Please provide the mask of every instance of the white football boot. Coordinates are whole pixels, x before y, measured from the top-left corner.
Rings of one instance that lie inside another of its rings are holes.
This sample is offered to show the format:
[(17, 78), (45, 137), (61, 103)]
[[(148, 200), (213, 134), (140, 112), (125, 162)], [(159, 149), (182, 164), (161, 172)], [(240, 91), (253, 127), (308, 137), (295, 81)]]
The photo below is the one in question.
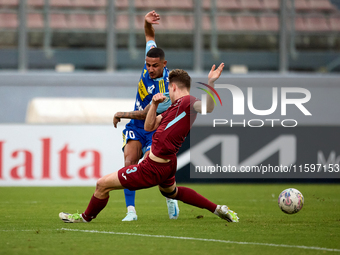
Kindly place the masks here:
[(137, 220), (137, 216), (136, 212), (131, 211), (129, 212), (128, 212), (126, 216), (122, 221), (132, 221)]
[(220, 217), (221, 218), (228, 221), (229, 222), (239, 222), (239, 218), (235, 212), (231, 210), (225, 205), (218, 205), (214, 213)]
[(66, 223), (81, 223), (86, 222), (81, 216), (81, 214), (77, 213), (72, 214), (68, 213), (61, 212), (60, 214), (59, 212), (59, 218)]
[(169, 198), (166, 199), (168, 210), (168, 214), (170, 219), (177, 219), (179, 215), (179, 210), (180, 212), (178, 205), (178, 201), (174, 199), (167, 199)]

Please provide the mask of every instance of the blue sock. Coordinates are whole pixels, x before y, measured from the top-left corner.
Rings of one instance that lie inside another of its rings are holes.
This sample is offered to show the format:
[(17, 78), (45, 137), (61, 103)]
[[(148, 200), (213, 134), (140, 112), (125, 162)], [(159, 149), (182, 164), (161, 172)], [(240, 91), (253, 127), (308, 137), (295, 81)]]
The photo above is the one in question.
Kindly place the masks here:
[(135, 206), (135, 193), (136, 193), (135, 191), (131, 191), (127, 189), (124, 189), (125, 198), (126, 206), (126, 207), (131, 206)]

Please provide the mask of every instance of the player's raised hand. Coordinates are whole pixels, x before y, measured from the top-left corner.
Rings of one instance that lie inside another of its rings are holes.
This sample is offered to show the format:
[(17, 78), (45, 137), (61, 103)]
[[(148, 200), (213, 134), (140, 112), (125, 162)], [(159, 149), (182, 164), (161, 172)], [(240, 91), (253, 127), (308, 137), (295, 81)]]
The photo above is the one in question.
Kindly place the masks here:
[(145, 21), (151, 24), (159, 24), (158, 20), (159, 21), (160, 20), (160, 16), (161, 15), (157, 14), (154, 10), (150, 12), (145, 15)]
[(158, 104), (163, 102), (166, 98), (167, 97), (162, 94), (162, 93), (158, 93), (154, 95), (152, 99), (153, 103), (154, 103)]
[(224, 67), (224, 63), (221, 63), (217, 69), (215, 71), (215, 63), (212, 67), (208, 75), (208, 78), (209, 82), (215, 82), (220, 76), (222, 72)]

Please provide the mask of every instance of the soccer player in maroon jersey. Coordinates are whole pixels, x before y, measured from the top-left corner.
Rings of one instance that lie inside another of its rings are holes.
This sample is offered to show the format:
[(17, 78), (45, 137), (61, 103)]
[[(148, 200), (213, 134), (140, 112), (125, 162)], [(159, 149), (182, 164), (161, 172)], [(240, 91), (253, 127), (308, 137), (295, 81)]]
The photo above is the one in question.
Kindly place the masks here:
[[(225, 205), (219, 205), (215, 204), (188, 187), (176, 187), (175, 175), (177, 166), (177, 160), (176, 155), (185, 138), (188, 134), (196, 118), (197, 114), (202, 112), (202, 103), (196, 98), (190, 95), (190, 89), (191, 79), (187, 72), (179, 69), (175, 69), (169, 73), (169, 92), (172, 105), (164, 112), (157, 116), (156, 111), (159, 104), (164, 101), (166, 97), (160, 93), (153, 96), (151, 106), (146, 117), (144, 129), (148, 131), (156, 130), (153, 136), (151, 149), (148, 157), (139, 164), (125, 167), (116, 172), (107, 175), (99, 179), (94, 193), (85, 212), (81, 214), (77, 213), (73, 214), (65, 213), (61, 212), (59, 215), (60, 219), (67, 223), (89, 222), (96, 217), (99, 213), (106, 205), (108, 201), (110, 191), (114, 190), (127, 188), (131, 190), (135, 190), (147, 188), (158, 185), (161, 193), (166, 197), (173, 198), (194, 206), (208, 210), (222, 218), (230, 222), (238, 222), (239, 220), (236, 213), (231, 210)], [(220, 76), (224, 67), (224, 62), (216, 70), (213, 64), (208, 76), (208, 84), (213, 87), (215, 82)], [(212, 112), (214, 108), (214, 103), (212, 98), (208, 97), (206, 108), (207, 112)]]
[[(154, 24), (159, 24), (160, 20), (160, 15), (153, 10), (145, 15), (144, 24), (144, 28), (146, 43), (145, 55), (146, 55), (144, 66), (138, 84), (135, 105), (134, 107), (135, 111), (129, 112), (117, 112), (114, 116), (113, 123), (116, 128), (122, 117), (131, 119), (123, 131), (123, 138), (124, 166), (136, 165), (141, 158), (146, 158), (149, 153), (151, 146), (153, 132), (148, 132), (144, 130), (144, 124), (148, 109), (149, 109), (152, 96), (161, 91), (164, 95), (168, 95), (168, 77), (169, 71), (166, 66), (167, 62), (164, 56), (164, 52), (156, 45)], [(127, 209), (127, 213), (122, 221), (130, 221), (137, 220), (137, 214), (135, 206), (135, 190), (124, 189), (125, 200)], [(179, 209), (177, 200), (166, 198), (166, 202), (168, 209), (168, 214), (170, 219), (177, 219), (179, 215)], [(171, 104), (170, 98), (169, 98), (159, 105), (157, 112), (160, 113), (164, 112)]]

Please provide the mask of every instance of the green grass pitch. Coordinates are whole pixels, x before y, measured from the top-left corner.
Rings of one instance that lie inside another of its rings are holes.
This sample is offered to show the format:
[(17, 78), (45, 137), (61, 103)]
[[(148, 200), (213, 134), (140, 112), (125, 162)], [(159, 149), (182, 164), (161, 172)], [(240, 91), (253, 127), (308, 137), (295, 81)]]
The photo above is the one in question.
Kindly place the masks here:
[[(135, 254), (285, 254), (340, 254), (340, 184), (218, 184), (192, 185), (184, 185), (190, 187), (218, 204), (226, 204), (240, 216), (240, 223), (227, 223), (208, 211), (190, 206), (179, 202), (180, 214), (177, 220), (168, 220), (166, 203), (157, 188), (136, 191), (136, 207), (139, 221), (121, 222), (126, 212), (123, 191), (112, 191), (107, 207), (91, 223), (67, 224), (58, 219), (59, 212), (84, 212), (95, 187), (0, 187), (0, 254)], [(277, 201), (279, 193), (290, 186), (300, 190), (304, 196), (305, 202), (303, 209), (295, 215), (286, 215), (278, 208)]]

